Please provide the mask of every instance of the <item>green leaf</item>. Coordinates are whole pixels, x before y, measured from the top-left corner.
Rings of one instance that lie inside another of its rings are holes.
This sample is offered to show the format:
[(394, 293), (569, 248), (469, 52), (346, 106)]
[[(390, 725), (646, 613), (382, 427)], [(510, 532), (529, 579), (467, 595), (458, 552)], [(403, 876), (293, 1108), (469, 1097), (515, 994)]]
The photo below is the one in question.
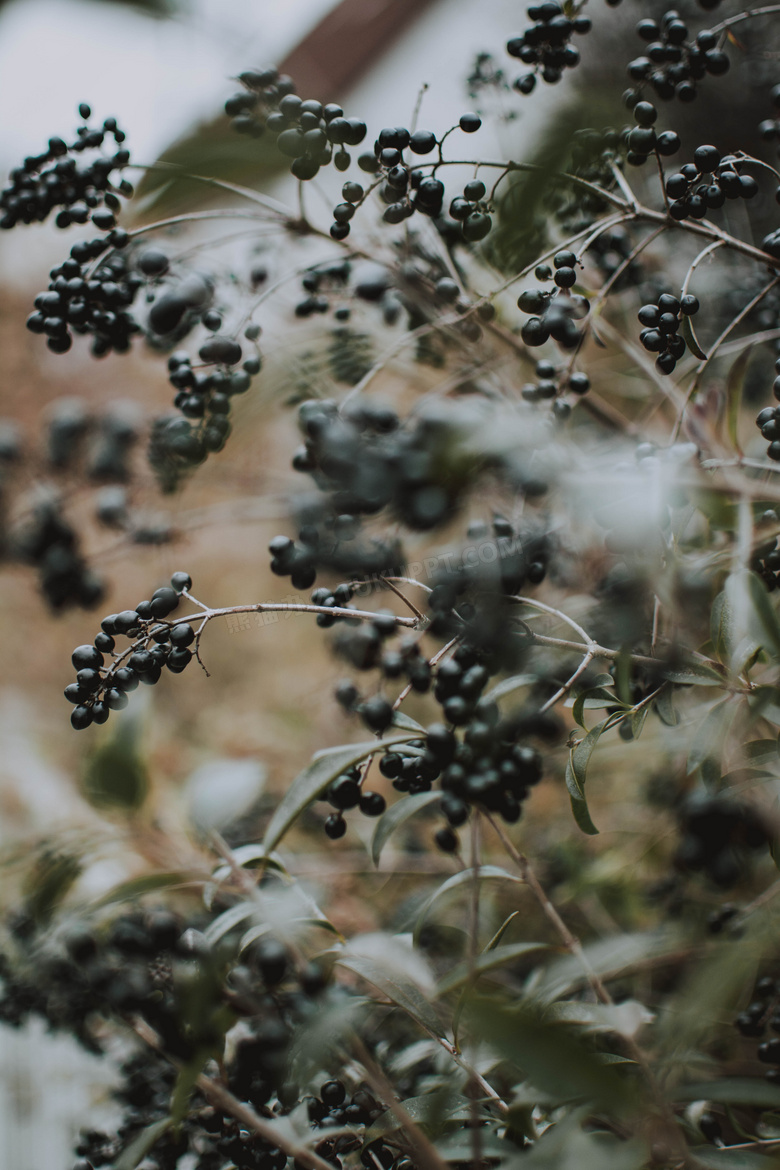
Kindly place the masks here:
[[(682, 942), (678, 935), (670, 931), (650, 931), (642, 933), (623, 934), (584, 945), (583, 952), (589, 968), (604, 980), (621, 977), (634, 967), (680, 950)], [(570, 993), (588, 982), (587, 972), (578, 956), (568, 954), (552, 962), (543, 973), (534, 987), (534, 995), (543, 1002), (551, 1002)]]
[(318, 753), (313, 760), (295, 779), (280, 802), (268, 826), (263, 843), (267, 854), (273, 850), (305, 808), (333, 782), (345, 770), (384, 748), (416, 738), (421, 738), (426, 734), (422, 730), (418, 733), (408, 731), (387, 735), (380, 741), (342, 746)]
[(103, 811), (118, 811), (129, 813), (138, 811), (144, 802), (148, 792), (148, 778), (146, 765), (140, 754), (139, 745), (140, 735), (138, 718), (118, 720), (113, 737), (99, 745), (88, 760), (83, 779), (82, 790), (87, 800), (95, 807)]
[(572, 716), (577, 724), (584, 728), (583, 711), (587, 709), (598, 709), (611, 706), (621, 707), (627, 709), (629, 705), (622, 702), (613, 690), (604, 686), (598, 686), (582, 690), (577, 696), (572, 707)]
[(669, 681), (676, 684), (707, 686), (723, 686), (726, 680), (713, 668), (705, 664), (690, 663), (679, 669), (666, 671), (663, 676)]
[(587, 768), (592, 753), (601, 735), (613, 717), (609, 716), (594, 727), (570, 753), (565, 772), (565, 783), (570, 796), (573, 815), (580, 829), (588, 835), (595, 835), (599, 832), (591, 818), (584, 792)]
[(730, 1078), (675, 1086), (672, 1095), (676, 1101), (694, 1101), (699, 1100), (771, 1109), (780, 1107), (780, 1086), (769, 1083), (762, 1076), (753, 1078)]
[(380, 817), (373, 835), (371, 853), (374, 864), (378, 866), (381, 853), (385, 845), (394, 832), (412, 816), (420, 810), (441, 799), (441, 791), (434, 791), (406, 796), (394, 804)]
[(646, 705), (637, 710), (632, 711), (631, 716), (631, 729), (634, 741), (639, 738), (650, 710), (650, 706)]
[(170, 1117), (166, 1117), (151, 1124), (135, 1137), (120, 1155), (114, 1163), (113, 1170), (134, 1170), (152, 1148), (157, 1141), (171, 1126), (174, 1120)]
[(686, 767), (686, 774), (690, 775), (708, 759), (719, 761), (722, 750), (739, 707), (739, 703), (734, 701), (734, 696), (730, 695), (712, 705), (704, 718), (699, 721), (689, 751)]
[[(289, 879), (289, 874), (277, 853), (268, 853), (262, 843), (250, 843), (231, 849), (233, 860), (242, 868), (252, 869), (257, 868), (271, 869)], [(228, 878), (232, 872), (231, 866), (226, 862), (220, 862), (215, 868), (212, 874), (213, 882), (218, 883)]]
[(144, 875), (118, 884), (94, 901), (93, 907), (100, 907), (137, 899), (149, 893), (164, 889), (193, 884), (204, 884), (208, 880), (203, 874), (196, 871), (171, 871)]
[[(450, 895), (454, 891), (458, 891), (467, 884), (473, 882), (475, 875), (473, 869), (467, 869), (449, 877), (429, 896), (419, 912), (415, 922), (413, 935), (415, 946), (419, 943), (420, 936), (426, 917), (433, 906), (443, 898)], [(520, 878), (499, 867), (489, 865), (480, 867), (477, 873), (479, 882), (490, 880), (502, 880), (517, 883), (522, 883)]]
[(513, 911), (505, 920), (484, 948), (482, 952), (486, 954), (495, 949), (499, 944), (510, 924), (520, 915), (520, 911)]
[(623, 1140), (602, 1132), (585, 1132), (581, 1127), (584, 1119), (582, 1110), (575, 1110), (557, 1124), (549, 1126), (531, 1148), (502, 1163), (503, 1170), (594, 1170), (638, 1170), (648, 1164), (648, 1149), (639, 1139)]
[(47, 846), (40, 850), (35, 857), (33, 864), (25, 876), (23, 888), (27, 912), (40, 924), (48, 922), (57, 907), (63, 900), (82, 872), (81, 860), (72, 853), (53, 849)]
[(679, 723), (679, 718), (674, 705), (674, 692), (672, 687), (664, 687), (653, 702), (653, 706), (662, 723), (667, 726), (677, 726)]
[(444, 1028), (435, 1011), (426, 998), (419, 986), (410, 978), (405, 977), (397, 969), (388, 974), (388, 967), (376, 959), (361, 955), (344, 954), (337, 955), (336, 962), (350, 970), (377, 988), (385, 996), (415, 1020), (424, 1030), (437, 1037), (444, 1035)]
[(686, 315), (682, 316), (680, 331), (692, 353), (701, 360), (705, 360), (707, 356), (701, 347), (696, 336), (691, 318)]
[(231, 931), (246, 922), (247, 919), (259, 913), (259, 906), (253, 902), (242, 902), (229, 908), (220, 914), (204, 931), (204, 936), (212, 946)]
[(692, 1159), (709, 1167), (713, 1170), (764, 1170), (777, 1165), (776, 1158), (778, 1147), (774, 1147), (771, 1152), (762, 1153), (755, 1150), (732, 1150), (727, 1147), (718, 1149), (708, 1145), (691, 1148), (690, 1152)]
[[(443, 1123), (447, 1120), (468, 1121), (470, 1116), (470, 1106), (461, 1094), (443, 1089), (401, 1101), (403, 1109), (414, 1124), (422, 1126), (427, 1133), (435, 1137), (441, 1132)], [(401, 1124), (392, 1110), (388, 1109), (367, 1128), (364, 1137), (364, 1145), (400, 1129)]]
[(630, 1097), (628, 1086), (614, 1067), (600, 1063), (574, 1026), (544, 1020), (535, 1007), (525, 1004), (506, 1006), (493, 999), (474, 995), (470, 999), (465, 1015), (473, 1034), (523, 1073), (535, 1086), (558, 1102), (587, 1101), (613, 1114), (626, 1108)]
[(752, 346), (748, 346), (737, 357), (730, 368), (726, 384), (726, 416), (729, 436), (735, 449), (741, 454), (738, 438), (738, 428), (745, 376), (752, 352)]
[(755, 633), (764, 633), (763, 643), (772, 649), (776, 656), (780, 656), (780, 623), (775, 609), (764, 584), (756, 574), (751, 572), (745, 572), (744, 577), (748, 595), (760, 628)]
[(423, 735), (427, 734), (424, 727), (416, 721), (400, 710), (394, 713), (393, 720), (391, 727), (401, 729), (418, 732)]
[(553, 949), (550, 944), (538, 942), (526, 942), (497, 947), (486, 954), (479, 955), (472, 964), (467, 961), (462, 962), (441, 979), (436, 989), (436, 995), (440, 997), (460, 988), (472, 979), (533, 953)]
[(773, 739), (761, 739), (746, 743), (743, 749), (748, 760), (753, 765), (770, 764), (777, 764), (780, 757), (778, 749), (778, 741)]
[(497, 701), (505, 696), (525, 686), (533, 685), (538, 682), (538, 675), (525, 673), (512, 676), (500, 682), (484, 695), (485, 701)]
[(212, 1053), (208, 1052), (199, 1052), (194, 1057), (179, 1068), (171, 1099), (171, 1115), (170, 1120), (173, 1126), (178, 1127), (187, 1114), (189, 1103), (196, 1083)]

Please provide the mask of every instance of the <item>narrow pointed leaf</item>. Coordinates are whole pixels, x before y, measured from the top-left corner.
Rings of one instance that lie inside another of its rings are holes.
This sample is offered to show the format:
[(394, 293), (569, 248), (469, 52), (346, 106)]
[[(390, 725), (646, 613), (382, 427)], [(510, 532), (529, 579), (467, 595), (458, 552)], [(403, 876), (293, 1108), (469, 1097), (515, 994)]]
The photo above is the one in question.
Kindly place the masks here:
[(439, 982), (436, 989), (437, 996), (442, 996), (465, 985), (472, 979), (536, 952), (550, 950), (550, 944), (539, 942), (526, 942), (497, 947), (486, 954), (479, 955), (472, 964), (465, 962), (460, 963)]
[(385, 747), (422, 737), (425, 732), (402, 731), (368, 743), (348, 745), (318, 753), (311, 762), (295, 779), (278, 806), (267, 829), (263, 844), (267, 853), (274, 849), (304, 809), (344, 771)]
[(602, 733), (610, 721), (611, 716), (596, 725), (570, 753), (565, 772), (565, 780), (571, 801), (572, 811), (576, 822), (582, 831), (589, 835), (595, 835), (599, 832), (591, 818), (584, 792), (588, 764), (592, 753)]
[(441, 799), (441, 791), (433, 791), (425, 793), (420, 793), (404, 797), (393, 805), (382, 815), (377, 823), (372, 840), (371, 851), (374, 864), (378, 865), (382, 850), (394, 832), (412, 816), (420, 810)]
[(114, 1164), (113, 1170), (134, 1170), (153, 1147), (156, 1142), (172, 1125), (172, 1117), (167, 1117), (151, 1124), (138, 1134), (117, 1159)]
[(397, 971), (388, 974), (387, 968), (377, 960), (361, 955), (346, 954), (337, 956), (337, 962), (376, 987), (381, 993), (409, 1015), (425, 1030), (435, 1036), (444, 1036), (444, 1028), (436, 1013), (417, 984), (411, 978), (405, 978)]
[(705, 360), (707, 356), (701, 347), (696, 336), (690, 316), (684, 315), (682, 316), (680, 332), (692, 353), (701, 360)]
[(752, 345), (737, 356), (730, 369), (726, 384), (726, 411), (728, 434), (735, 449), (741, 454), (741, 450), (738, 440), (738, 427), (745, 377), (752, 352)]
[[(456, 874), (445, 880), (426, 901), (420, 911), (415, 923), (413, 936), (415, 945), (419, 943), (420, 936), (426, 917), (433, 906), (443, 898), (469, 884), (474, 880), (474, 869), (467, 869)], [(495, 880), (502, 880), (517, 883), (521, 882), (520, 878), (499, 867), (489, 865), (479, 868), (478, 875), (478, 881)]]

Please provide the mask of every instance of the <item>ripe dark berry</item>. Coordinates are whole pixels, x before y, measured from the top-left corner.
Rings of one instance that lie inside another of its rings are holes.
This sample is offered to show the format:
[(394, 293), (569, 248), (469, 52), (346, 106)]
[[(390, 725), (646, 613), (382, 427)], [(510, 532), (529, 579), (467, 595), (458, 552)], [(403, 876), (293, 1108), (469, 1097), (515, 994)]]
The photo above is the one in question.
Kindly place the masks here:
[(410, 136), (409, 145), (410, 150), (414, 153), (424, 155), (429, 153), (435, 148), (437, 140), (435, 134), (429, 131), (417, 131)]
[(96, 670), (103, 665), (104, 661), (103, 655), (94, 645), (83, 645), (76, 648), (73, 652), (71, 658), (72, 664), (77, 671), (83, 668), (89, 668)]
[(393, 720), (393, 710), (391, 704), (381, 696), (373, 696), (364, 702), (361, 707), (360, 714), (366, 726), (377, 733), (381, 733), (389, 727)]
[(342, 1105), (346, 1097), (346, 1090), (344, 1084), (338, 1080), (331, 1080), (323, 1084), (320, 1091), (320, 1097), (323, 1103), (330, 1108), (334, 1108)]
[(74, 729), (81, 730), (91, 725), (93, 718), (92, 710), (88, 706), (79, 705), (74, 707), (71, 713), (71, 723)]
[(371, 791), (364, 791), (360, 798), (360, 812), (364, 815), (370, 817), (376, 817), (382, 815), (386, 808), (386, 802), (384, 797), (379, 793)]
[(325, 822), (325, 831), (327, 836), (331, 839), (338, 839), (344, 836), (347, 827), (346, 822), (339, 812), (329, 815)]
[(171, 586), (178, 594), (184, 590), (191, 588), (192, 584), (191, 576), (187, 572), (178, 571), (173, 574), (171, 578)]
[(459, 838), (453, 829), (448, 825), (438, 829), (434, 836), (435, 845), (443, 852), (448, 853), (453, 853), (457, 851), (459, 847)]
[(470, 112), (462, 115), (459, 120), (459, 125), (462, 130), (467, 133), (474, 133), (481, 127), (482, 121), (478, 114)]

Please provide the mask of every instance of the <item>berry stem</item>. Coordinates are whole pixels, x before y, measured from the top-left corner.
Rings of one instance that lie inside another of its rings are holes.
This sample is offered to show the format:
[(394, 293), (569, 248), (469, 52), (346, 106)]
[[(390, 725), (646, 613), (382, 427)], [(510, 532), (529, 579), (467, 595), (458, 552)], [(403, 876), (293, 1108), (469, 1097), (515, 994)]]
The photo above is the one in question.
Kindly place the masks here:
[(745, 20), (758, 16), (771, 14), (780, 12), (780, 4), (774, 4), (754, 9), (748, 9), (725, 19), (717, 25), (713, 26), (711, 30), (714, 33), (719, 33)]

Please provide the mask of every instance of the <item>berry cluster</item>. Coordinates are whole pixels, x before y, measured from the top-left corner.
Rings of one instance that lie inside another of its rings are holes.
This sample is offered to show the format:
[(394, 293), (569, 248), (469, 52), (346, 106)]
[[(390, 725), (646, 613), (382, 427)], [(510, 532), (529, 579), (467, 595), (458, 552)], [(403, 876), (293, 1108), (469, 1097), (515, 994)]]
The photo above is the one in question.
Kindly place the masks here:
[(764, 542), (755, 549), (750, 560), (750, 569), (761, 577), (769, 592), (776, 590), (780, 584), (780, 551), (777, 546), (777, 538), (772, 538), (770, 541)]
[[(244, 361), (241, 370), (235, 370), (243, 355), (241, 345), (230, 337), (212, 336), (200, 347), (199, 356), (202, 366), (216, 366), (215, 370), (201, 369), (193, 370), (191, 356), (185, 351), (178, 351), (170, 355), (168, 361), (169, 381), (176, 391), (174, 404), (187, 419), (197, 420), (210, 419), (204, 425), (204, 443), (208, 450), (221, 449), (221, 444), (212, 447), (205, 434), (214, 417), (226, 418), (230, 414), (232, 396), (244, 394), (251, 387), (251, 378), (260, 371), (262, 363), (259, 356), (251, 356)], [(220, 328), (222, 320), (218, 313), (206, 313), (203, 320), (216, 329)], [(220, 427), (222, 443), (229, 432)]]
[[(65, 698), (74, 705), (70, 723), (77, 730), (106, 722), (111, 711), (126, 708), (129, 694), (142, 682), (152, 686), (160, 680), (163, 666), (173, 673), (181, 673), (193, 658), (190, 647), (196, 638), (195, 630), (187, 619), (175, 624), (164, 621), (178, 606), (182, 595), (191, 585), (189, 574), (178, 572), (171, 577), (171, 585), (157, 589), (150, 599), (141, 601), (134, 609), (107, 616), (101, 623), (101, 628), (92, 645), (77, 646), (72, 655), (72, 663), (76, 671), (76, 680), (65, 688)], [(131, 646), (122, 652), (114, 653), (118, 635), (130, 638)], [(105, 668), (105, 654), (111, 654), (113, 661)]]
[[(774, 1033), (780, 1033), (780, 988), (777, 981), (768, 976), (764, 976), (757, 981), (750, 1004), (736, 1017), (735, 1026), (741, 1036), (752, 1039), (758, 1039), (764, 1036), (768, 1026)], [(780, 1037), (776, 1036), (762, 1042), (757, 1046), (756, 1055), (759, 1061), (773, 1066), (765, 1072), (765, 1078), (772, 1083), (780, 1084)]]
[(632, 60), (628, 66), (628, 74), (633, 81), (640, 83), (636, 92), (641, 92), (641, 83), (649, 83), (659, 98), (669, 100), (676, 98), (683, 102), (692, 102), (697, 96), (696, 82), (708, 75), (717, 76), (725, 74), (730, 66), (729, 56), (719, 47), (720, 36), (709, 29), (701, 30), (693, 41), (688, 41), (689, 31), (677, 10), (669, 9), (663, 16), (660, 22), (647, 18), (640, 20), (636, 27), (637, 34), (647, 43), (646, 54)]
[(328, 494), (332, 515), (374, 515), (389, 506), (406, 526), (418, 530), (430, 529), (450, 518), (459, 496), (461, 481), (454, 467), (450, 475), (443, 474), (454, 435), (452, 429), (456, 424), (439, 416), (419, 414), (413, 425), (401, 426), (397, 414), (391, 409), (360, 398), (339, 412), (335, 401), (313, 400), (303, 403), (299, 410), (299, 425), (305, 437), (305, 444), (293, 457), (293, 468), (312, 475), (320, 491)]
[[(756, 424), (760, 429), (762, 437), (768, 441), (767, 457), (776, 462), (780, 461), (780, 406), (763, 408), (756, 417)], [(775, 397), (780, 401), (780, 358), (775, 361), (775, 369), (778, 375), (775, 379), (773, 385)]]
[[(384, 753), (378, 768), (398, 792), (416, 794), (430, 791), (437, 779), (444, 794), (440, 808), (448, 824), (436, 834), (436, 843), (445, 852), (459, 848), (453, 830), (467, 821), (470, 806), (478, 805), (498, 814), (510, 824), (521, 816), (521, 805), (531, 787), (538, 783), (543, 772), (539, 752), (518, 740), (534, 732), (533, 723), (517, 715), (501, 718), (496, 703), (481, 697), (493, 671), (486, 656), (465, 641), (436, 668), (433, 694), (447, 723), (430, 724), (424, 742)], [(386, 651), (379, 664), (386, 677), (395, 678), (405, 674), (416, 691), (426, 691), (431, 683), (431, 667), (410, 642), (397, 651)], [(340, 683), (335, 696), (344, 708), (356, 711), (371, 729), (380, 734), (391, 723), (393, 712), (390, 703), (379, 695), (360, 703), (356, 686), (348, 681)], [(331, 803), (341, 810), (359, 805), (366, 816), (381, 815), (385, 800), (376, 793), (360, 793), (364, 773), (357, 769), (338, 780), (339, 790)], [(344, 835), (345, 827), (341, 811), (326, 822), (326, 832), (333, 837)], [(463, 728), (462, 739), (457, 737), (455, 728)], [(338, 799), (349, 799), (349, 804), (337, 804)]]
[[(303, 100), (294, 92), (295, 86), (291, 79), (272, 68), (246, 71), (238, 77), (245, 89), (226, 100), (225, 111), (232, 119), (232, 125), (237, 131), (259, 137), (267, 130), (275, 134), (277, 148), (292, 161), (290, 170), (298, 180), (314, 179), (321, 167), (333, 160), (338, 170), (346, 170), (351, 161), (349, 153), (345, 148), (358, 146), (366, 136), (366, 124), (358, 119), (344, 117), (344, 109), (333, 103), (324, 105), (313, 99)], [(334, 155), (333, 147), (339, 148)]]
[[(43, 222), (55, 208), (62, 208), (56, 218), (57, 227), (64, 228), (73, 223), (85, 224), (90, 218), (97, 228), (106, 231), (115, 227), (115, 213), (120, 207), (119, 194), (132, 195), (132, 188), (124, 179), (116, 188), (112, 182), (112, 174), (129, 164), (130, 153), (120, 145), (126, 138), (114, 118), (106, 118), (101, 129), (90, 129), (86, 123), (91, 116), (90, 106), (82, 103), (78, 110), (84, 124), (79, 127), (75, 140), (69, 145), (59, 137), (50, 138), (47, 150), (39, 155), (25, 158), (23, 165), (10, 172), (10, 185), (0, 191), (0, 228), (9, 229), (20, 223)], [(98, 150), (104, 143), (107, 135), (111, 135), (118, 148), (113, 155), (100, 154), (87, 165), (80, 165), (77, 156), (88, 150)]]
[(708, 211), (722, 207), (727, 199), (752, 199), (758, 192), (758, 185), (753, 176), (741, 173), (745, 163), (734, 155), (722, 156), (714, 146), (704, 144), (695, 150), (693, 163), (685, 165), (667, 178), (665, 186), (666, 193), (670, 200), (669, 215), (680, 222), (686, 218), (701, 219), (706, 217)]
[(23, 527), (14, 542), (13, 551), (22, 562), (34, 565), (38, 572), (41, 591), (50, 607), (56, 612), (75, 605), (91, 609), (101, 602), (105, 591), (103, 581), (91, 569), (80, 553), (76, 532), (64, 516), (60, 500), (52, 495), (35, 504), (30, 519)]
[(636, 125), (624, 132), (623, 138), (627, 149), (626, 159), (629, 164), (639, 167), (646, 162), (649, 155), (654, 152), (662, 156), (671, 156), (679, 150), (681, 145), (679, 135), (673, 131), (667, 131), (657, 134), (654, 127), (657, 117), (657, 108), (650, 102), (636, 99), (632, 92), (626, 97), (626, 103), (632, 112)]
[[(780, 115), (774, 118), (767, 119), (761, 122), (758, 128), (759, 134), (763, 140), (770, 142), (775, 141), (780, 143)], [(780, 111), (780, 83), (771, 90), (770, 96), (772, 103), (776, 110)], [(780, 187), (778, 187), (776, 196), (780, 201)], [(780, 156), (780, 144), (778, 147), (778, 153)]]
[(475, 179), (465, 183), (462, 195), (456, 197), (450, 202), (449, 212), (450, 218), (461, 224), (463, 238), (471, 242), (476, 242), (488, 235), (492, 227), (492, 221), (488, 213), (492, 208), (490, 202), (486, 200), (486, 186), (481, 180)]
[[(445, 184), (432, 173), (427, 175), (422, 168), (411, 168), (404, 158), (403, 152), (408, 149), (415, 154), (428, 154), (436, 147), (438, 140), (432, 131), (417, 131), (413, 133), (403, 127), (387, 127), (381, 131), (374, 145), (373, 164), (369, 155), (364, 165), (361, 155), (361, 166), (382, 178), (379, 194), (386, 207), (382, 218), (389, 224), (399, 224), (417, 211), (435, 220), (441, 218), (445, 195)], [(483, 239), (491, 231), (492, 223), (484, 198), (486, 188), (476, 179), (470, 185), (473, 194), (453, 201), (456, 212), (450, 216), (461, 224), (462, 237), (472, 243)], [(330, 230), (335, 239), (344, 239), (349, 232), (349, 221), (354, 213), (355, 202), (349, 199), (334, 210), (336, 222)], [(458, 126), (465, 133), (474, 133), (481, 127), (481, 118), (475, 113), (466, 113), (460, 117)], [(364, 197), (361, 193), (356, 201), (361, 202)], [(344, 191), (353, 185), (347, 184)]]
[[(51, 1029), (69, 1029), (91, 1053), (104, 1052), (106, 1021), (115, 1016), (142, 1019), (159, 1037), (165, 1056), (143, 1046), (122, 1062), (120, 1084), (111, 1092), (122, 1108), (122, 1121), (114, 1134), (95, 1129), (82, 1131), (77, 1140), (75, 1170), (88, 1170), (113, 1164), (140, 1133), (169, 1114), (171, 1094), (177, 1074), (169, 1059), (187, 1063), (204, 1050), (223, 1051), (227, 1019), (242, 1018), (238, 1037), (225, 1053), (224, 1068), (229, 1091), (266, 1117), (298, 1106), (301, 1090), (284, 1079), (289, 1067), (288, 1051), (294, 1028), (318, 1011), (327, 988), (327, 975), (317, 961), (294, 961), (281, 941), (268, 933), (242, 952), (240, 962), (230, 954), (231, 943), (223, 944), (219, 955), (211, 951), (200, 916), (192, 925), (165, 908), (126, 911), (107, 925), (78, 921), (54, 931), (41, 931), (25, 911), (13, 917), (1, 962), (0, 1020), (17, 1028), (34, 1014), (46, 1020)], [(160, 1134), (143, 1162), (144, 1170), (173, 1170), (181, 1158), (201, 1170), (214, 1170), (226, 1163), (251, 1170), (283, 1170), (288, 1156), (212, 1106), (197, 1089), (179, 1126)], [(308, 1098), (312, 1127), (331, 1127), (338, 1116), (357, 1128), (367, 1126), (385, 1110), (367, 1091), (357, 1088), (348, 1102), (342, 1082), (325, 1081), (318, 1097)], [(197, 997), (198, 1011), (183, 1009), (182, 983)], [(343, 1151), (361, 1145), (356, 1135), (339, 1148)], [(342, 1166), (330, 1147), (328, 1153), (335, 1168)]]
[(365, 770), (355, 766), (337, 778), (320, 798), (331, 805), (336, 811), (328, 816), (324, 823), (324, 831), (330, 839), (340, 839), (345, 833), (347, 828), (343, 813), (357, 807), (363, 815), (372, 818), (381, 816), (386, 808), (385, 798), (378, 792), (367, 790), (362, 787)]
[(567, 249), (555, 254), (552, 268), (547, 264), (539, 264), (535, 270), (536, 279), (543, 282), (554, 280), (556, 290), (531, 289), (523, 291), (518, 298), (517, 305), (524, 313), (531, 314), (522, 327), (521, 336), (527, 346), (536, 347), (543, 345), (550, 337), (566, 350), (576, 349), (580, 342), (580, 332), (575, 322), (586, 316), (589, 308), (587, 300), (579, 295), (572, 295), (569, 291), (577, 280), (576, 266), (579, 262), (575, 254)]
[(672, 374), (677, 362), (685, 353), (686, 343), (679, 331), (683, 318), (695, 315), (699, 309), (699, 300), (689, 293), (678, 298), (668, 293), (662, 293), (657, 299), (656, 303), (643, 305), (638, 312), (638, 320), (644, 327), (640, 333), (640, 341), (644, 348), (651, 353), (657, 354), (656, 367), (662, 374)]
[[(103, 260), (94, 272), (87, 271), (84, 266), (88, 260), (98, 257), (106, 250), (106, 240), (98, 239), (88, 243), (74, 245), (69, 258), (52, 270), (48, 290), (35, 297), (35, 311), (26, 321), (27, 328), (33, 333), (46, 335), (48, 348), (59, 354), (67, 352), (72, 346), (72, 334), (93, 335), (91, 354), (98, 358), (111, 352), (126, 353), (130, 349), (131, 337), (141, 329), (127, 309), (132, 305), (142, 280), (131, 272), (126, 258), (121, 251), (114, 251)], [(117, 233), (113, 231), (115, 249)]]
[(553, 414), (560, 419), (567, 418), (571, 411), (571, 405), (560, 396), (568, 392), (580, 397), (590, 390), (590, 379), (584, 372), (558, 368), (550, 361), (542, 360), (536, 363), (535, 370), (537, 381), (526, 383), (521, 389), (521, 397), (528, 402), (535, 403), (540, 401), (553, 400)]
[(544, 0), (527, 8), (527, 17), (534, 22), (521, 36), (511, 38), (506, 45), (507, 54), (533, 67), (533, 71), (518, 77), (514, 83), (514, 88), (522, 94), (530, 94), (535, 87), (537, 76), (541, 76), (543, 81), (552, 84), (559, 82), (566, 68), (572, 68), (580, 62), (580, 52), (570, 41), (573, 34), (587, 34), (593, 25), (588, 16), (569, 14), (557, 0)]
[(675, 865), (682, 871), (703, 871), (710, 880), (720, 887), (727, 888), (737, 883), (746, 873), (748, 853), (765, 849), (771, 840), (771, 835), (755, 808), (726, 796), (718, 795), (690, 798), (682, 807), (680, 812), (682, 840), (675, 855)]

